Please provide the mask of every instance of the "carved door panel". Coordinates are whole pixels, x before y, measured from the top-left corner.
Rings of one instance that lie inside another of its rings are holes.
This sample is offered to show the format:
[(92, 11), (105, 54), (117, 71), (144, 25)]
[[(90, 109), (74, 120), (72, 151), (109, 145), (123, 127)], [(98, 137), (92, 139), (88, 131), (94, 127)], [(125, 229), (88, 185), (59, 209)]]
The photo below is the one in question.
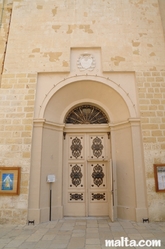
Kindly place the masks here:
[(63, 170), (63, 196), (64, 212), (64, 216), (99, 216), (108, 215), (108, 207), (107, 184), (107, 180), (108, 144), (108, 138), (106, 133), (102, 134), (76, 134), (66, 134), (65, 145), (64, 165)]
[(85, 135), (72, 135), (68, 134), (70, 135), (66, 135), (64, 153), (64, 157), (63, 178), (63, 196), (64, 212), (64, 216), (84, 216), (86, 215), (85, 210), (86, 210), (85, 205), (85, 187), (86, 189), (85, 183), (86, 185), (85, 178), (85, 149), (84, 151), (85, 145)]
[(89, 216), (103, 216), (108, 215), (108, 210), (107, 181), (107, 168), (108, 156), (107, 158), (108, 153), (107, 134), (103, 134), (99, 135), (90, 135), (88, 136), (89, 142), (89, 154), (87, 167), (88, 169), (88, 212)]

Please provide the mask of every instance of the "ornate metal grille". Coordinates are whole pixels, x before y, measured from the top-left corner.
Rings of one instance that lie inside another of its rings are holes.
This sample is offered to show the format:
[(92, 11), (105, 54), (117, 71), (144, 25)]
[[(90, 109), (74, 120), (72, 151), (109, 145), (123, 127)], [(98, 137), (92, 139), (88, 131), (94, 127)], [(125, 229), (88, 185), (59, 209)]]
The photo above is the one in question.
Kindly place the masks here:
[(72, 167), (72, 171), (70, 175), (70, 176), (72, 180), (72, 184), (77, 187), (77, 186), (81, 184), (81, 179), (83, 175), (82, 174), (80, 166), (78, 166), (77, 164)]
[(103, 154), (102, 153), (103, 147), (101, 139), (99, 137), (95, 137), (97, 138), (94, 138), (92, 142), (93, 142), (92, 146), (91, 147), (93, 151), (93, 155), (98, 158), (99, 157)]
[(105, 193), (100, 194), (102, 193), (92, 193), (92, 201), (95, 200), (105, 200)]
[(75, 137), (72, 141), (72, 144), (70, 148), (71, 148), (72, 154), (76, 159), (81, 155), (81, 151), (83, 147), (82, 148), (81, 141), (80, 139), (76, 137), (76, 139)]
[(108, 119), (104, 113), (98, 108), (94, 106), (90, 105), (83, 105), (75, 108), (71, 111), (69, 113), (66, 118), (65, 123), (76, 124), (97, 124), (108, 123)]
[(96, 164), (98, 165), (94, 166), (92, 176), (94, 184), (99, 187), (103, 182), (104, 174), (103, 170), (101, 166), (102, 165)]
[(79, 200), (83, 201), (83, 193), (70, 193), (70, 201), (73, 200), (78, 201)]

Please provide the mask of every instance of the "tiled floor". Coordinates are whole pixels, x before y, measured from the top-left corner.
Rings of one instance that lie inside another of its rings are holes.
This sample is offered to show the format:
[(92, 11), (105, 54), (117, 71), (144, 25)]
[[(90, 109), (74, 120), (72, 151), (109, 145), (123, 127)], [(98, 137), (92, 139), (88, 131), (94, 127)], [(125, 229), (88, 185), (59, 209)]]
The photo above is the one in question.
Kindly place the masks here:
[[(4, 248), (13, 249), (30, 249), (34, 248), (43, 249), (86, 249), (125, 248), (129, 248), (127, 247), (115, 247), (105, 246), (105, 240), (121, 240), (121, 237), (126, 237), (130, 240), (136, 240), (137, 242), (140, 240), (161, 240), (161, 246), (160, 248), (165, 249), (165, 222), (145, 223), (139, 223), (128, 221), (118, 220), (113, 223), (107, 218), (66, 218), (38, 225), (13, 226), (5, 225), (0, 225), (0, 249)], [(152, 248), (147, 246), (141, 248)], [(139, 248), (137, 247), (130, 247), (131, 248)]]

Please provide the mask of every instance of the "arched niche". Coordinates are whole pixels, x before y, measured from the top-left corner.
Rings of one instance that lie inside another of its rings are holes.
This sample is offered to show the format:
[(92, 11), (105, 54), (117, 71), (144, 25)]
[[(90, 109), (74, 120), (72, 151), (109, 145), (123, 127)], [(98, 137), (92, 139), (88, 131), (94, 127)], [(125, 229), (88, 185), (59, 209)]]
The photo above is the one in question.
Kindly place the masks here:
[(131, 116), (129, 109), (126, 103), (121, 95), (115, 90), (107, 85), (100, 82), (87, 80), (85, 81), (80, 81), (68, 84), (59, 89), (50, 99), (48, 102), (43, 115), (43, 118), (50, 122), (59, 123), (63, 123), (67, 111), (77, 103), (82, 103), (88, 100), (89, 103), (93, 103), (99, 106), (100, 102), (102, 106), (105, 106), (109, 116), (109, 120), (115, 123), (124, 121), (130, 118)]

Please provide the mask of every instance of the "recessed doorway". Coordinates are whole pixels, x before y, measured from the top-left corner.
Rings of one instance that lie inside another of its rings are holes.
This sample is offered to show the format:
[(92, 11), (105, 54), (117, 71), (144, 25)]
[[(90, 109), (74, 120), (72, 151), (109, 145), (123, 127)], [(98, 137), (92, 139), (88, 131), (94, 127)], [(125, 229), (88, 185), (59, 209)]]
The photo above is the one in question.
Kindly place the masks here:
[[(108, 123), (108, 119), (102, 110), (92, 105), (82, 105), (73, 109), (66, 117), (66, 123), (69, 124), (69, 130), (67, 133), (67, 126), (64, 142), (64, 152), (63, 175), (63, 194), (64, 216), (109, 216), (110, 208), (110, 203), (112, 203), (111, 196), (111, 181), (112, 175), (110, 155), (110, 140), (109, 133), (103, 130), (107, 128), (101, 127), (98, 124), (102, 125)], [(92, 131), (96, 124), (97, 126), (97, 130), (102, 130), (101, 132)], [(76, 132), (73, 131), (76, 126)]]

